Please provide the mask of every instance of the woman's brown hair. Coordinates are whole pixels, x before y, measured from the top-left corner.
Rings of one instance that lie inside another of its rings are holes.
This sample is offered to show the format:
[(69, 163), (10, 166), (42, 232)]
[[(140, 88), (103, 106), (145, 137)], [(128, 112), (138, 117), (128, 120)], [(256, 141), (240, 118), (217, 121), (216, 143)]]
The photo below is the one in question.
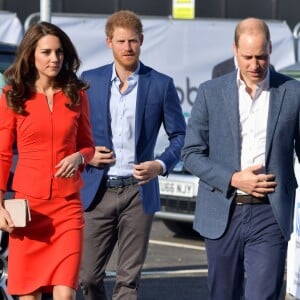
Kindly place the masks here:
[(88, 88), (88, 85), (78, 78), (76, 74), (80, 66), (80, 61), (76, 49), (67, 34), (56, 25), (46, 22), (41, 22), (31, 26), (26, 32), (18, 48), (15, 60), (11, 66), (4, 73), (7, 81), (11, 87), (6, 93), (8, 105), (17, 113), (22, 114), (26, 114), (25, 107), (25, 103), (35, 91), (35, 84), (37, 77), (37, 72), (35, 65), (34, 53), (38, 42), (41, 38), (47, 35), (52, 35), (58, 37), (62, 46), (64, 54), (64, 59), (62, 67), (55, 79), (54, 88), (61, 88), (64, 93), (72, 102), (66, 106), (71, 107), (79, 104), (80, 100), (79, 90), (83, 90)]

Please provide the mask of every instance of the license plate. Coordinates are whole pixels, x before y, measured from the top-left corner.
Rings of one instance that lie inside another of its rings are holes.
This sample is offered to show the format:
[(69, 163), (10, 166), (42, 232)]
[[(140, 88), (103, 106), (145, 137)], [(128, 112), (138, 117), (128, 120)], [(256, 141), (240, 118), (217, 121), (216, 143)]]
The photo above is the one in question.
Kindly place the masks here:
[(167, 180), (161, 179), (159, 181), (160, 189), (160, 193), (161, 195), (165, 195), (181, 197), (193, 197), (194, 195), (194, 184), (192, 183), (180, 181)]

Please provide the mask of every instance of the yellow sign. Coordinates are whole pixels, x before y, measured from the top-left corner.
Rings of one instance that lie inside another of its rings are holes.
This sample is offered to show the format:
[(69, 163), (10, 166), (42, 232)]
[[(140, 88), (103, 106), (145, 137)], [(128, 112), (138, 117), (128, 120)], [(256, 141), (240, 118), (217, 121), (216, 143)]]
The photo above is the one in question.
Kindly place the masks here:
[(194, 19), (195, 17), (195, 0), (173, 0), (172, 7), (172, 15), (174, 19)]

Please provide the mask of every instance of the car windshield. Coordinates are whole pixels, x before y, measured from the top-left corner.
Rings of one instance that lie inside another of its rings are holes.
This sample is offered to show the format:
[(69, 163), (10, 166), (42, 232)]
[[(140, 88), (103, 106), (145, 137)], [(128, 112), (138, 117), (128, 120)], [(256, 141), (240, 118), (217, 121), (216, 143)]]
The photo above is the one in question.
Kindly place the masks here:
[(300, 64), (299, 62), (292, 65), (291, 65), (279, 70), (279, 72), (291, 77), (295, 79), (300, 80)]
[(0, 72), (3, 73), (11, 64), (14, 60), (17, 47), (18, 46), (2, 43), (0, 43)]
[(14, 54), (2, 53), (0, 53), (0, 72), (2, 72), (2, 73), (9, 67), (12, 62), (14, 58)]

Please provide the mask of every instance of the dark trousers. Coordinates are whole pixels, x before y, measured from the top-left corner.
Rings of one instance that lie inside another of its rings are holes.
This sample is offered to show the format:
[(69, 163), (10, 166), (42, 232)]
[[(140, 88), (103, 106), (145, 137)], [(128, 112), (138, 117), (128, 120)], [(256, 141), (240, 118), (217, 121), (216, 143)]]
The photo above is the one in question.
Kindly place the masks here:
[[(229, 226), (224, 235), (220, 238), (215, 240), (205, 239), (208, 261), (208, 281), (210, 297), (211, 300), (237, 300), (241, 299), (252, 300), (278, 300), (283, 282), (287, 248), (287, 241), (285, 241), (273, 214), (271, 205), (267, 204), (254, 204), (246, 205), (234, 205)], [(244, 283), (244, 277), (246, 277), (246, 281)]]
[(148, 242), (153, 218), (153, 214), (147, 215), (144, 213), (137, 185), (120, 188), (112, 188), (108, 189), (100, 187), (97, 196), (99, 200), (92, 210), (85, 213), (84, 247), (80, 275), (80, 285), (85, 300), (108, 300), (104, 286), (105, 270), (116, 243), (118, 240), (118, 254), (116, 276), (116, 281), (113, 294), (113, 299), (118, 300), (137, 300), (137, 293), (142, 267), (145, 260), (148, 246)]

